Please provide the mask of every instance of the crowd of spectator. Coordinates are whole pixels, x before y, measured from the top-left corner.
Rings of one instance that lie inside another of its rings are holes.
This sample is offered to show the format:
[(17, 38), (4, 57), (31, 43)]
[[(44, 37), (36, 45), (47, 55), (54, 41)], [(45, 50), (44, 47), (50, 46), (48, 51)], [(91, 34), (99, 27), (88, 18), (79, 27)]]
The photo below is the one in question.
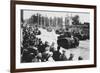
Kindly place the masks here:
[(21, 61), (22, 63), (35, 62), (43, 62), (54, 61), (52, 62), (57, 61), (66, 61), (73, 60), (74, 55), (70, 53), (68, 58), (68, 56), (66, 56), (67, 52), (66, 50), (63, 50), (61, 53), (60, 50), (62, 47), (60, 46), (54, 47), (55, 43), (53, 41), (51, 45), (50, 45), (48, 41), (42, 42), (41, 38), (37, 38), (36, 36), (41, 34), (41, 31), (40, 31), (38, 26), (32, 26), (26, 25), (28, 26), (21, 27), (22, 31), (22, 36), (21, 36), (23, 40), (22, 39), (21, 46)]

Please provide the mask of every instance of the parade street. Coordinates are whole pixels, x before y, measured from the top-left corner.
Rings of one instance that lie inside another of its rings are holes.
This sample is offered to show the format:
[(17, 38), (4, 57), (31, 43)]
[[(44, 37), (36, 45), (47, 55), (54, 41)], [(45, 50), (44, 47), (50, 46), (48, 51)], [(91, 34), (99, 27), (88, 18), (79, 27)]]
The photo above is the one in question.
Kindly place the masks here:
[(78, 60), (79, 56), (84, 60), (88, 60), (89, 59), (90, 49), (89, 47), (91, 46), (89, 46), (90, 44), (89, 40), (84, 40), (80, 41), (80, 43), (78, 47), (76, 48), (67, 49), (71, 52), (69, 53), (72, 53), (74, 56), (73, 60)]

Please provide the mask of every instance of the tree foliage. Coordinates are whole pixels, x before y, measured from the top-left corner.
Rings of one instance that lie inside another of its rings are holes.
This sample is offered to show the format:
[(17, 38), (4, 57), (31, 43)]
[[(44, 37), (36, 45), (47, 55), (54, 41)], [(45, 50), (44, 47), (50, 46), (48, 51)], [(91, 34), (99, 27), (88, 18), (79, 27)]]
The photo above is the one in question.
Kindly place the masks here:
[(75, 25), (79, 25), (80, 24), (79, 20), (79, 16), (78, 15), (74, 15), (76, 16), (72, 17), (72, 24)]

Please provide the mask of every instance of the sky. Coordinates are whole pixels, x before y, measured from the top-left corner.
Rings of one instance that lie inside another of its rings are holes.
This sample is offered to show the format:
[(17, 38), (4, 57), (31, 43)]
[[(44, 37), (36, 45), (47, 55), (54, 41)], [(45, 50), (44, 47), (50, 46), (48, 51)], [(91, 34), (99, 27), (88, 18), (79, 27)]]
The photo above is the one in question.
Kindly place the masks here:
[(25, 20), (30, 18), (33, 14), (39, 13), (43, 16), (54, 17), (54, 16), (58, 17), (62, 17), (71, 16), (69, 17), (73, 16), (72, 17), (76, 15), (80, 16), (79, 17), (80, 22), (82, 23), (86, 22), (90, 22), (90, 14), (85, 12), (64, 12), (58, 11), (60, 12), (56, 11), (43, 11), (29, 10), (24, 10), (23, 15), (23, 19), (25, 19)]

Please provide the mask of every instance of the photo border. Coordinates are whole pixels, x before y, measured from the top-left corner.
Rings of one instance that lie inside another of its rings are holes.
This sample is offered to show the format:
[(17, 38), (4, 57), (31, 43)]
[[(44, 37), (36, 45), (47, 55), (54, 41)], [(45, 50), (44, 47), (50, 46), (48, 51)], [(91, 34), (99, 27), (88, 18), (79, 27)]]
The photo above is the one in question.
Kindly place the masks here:
[[(10, 40), (11, 52), (10, 50), (11, 54), (10, 55), (11, 58), (10, 65), (11, 63), (10, 68), (11, 73), (16, 72), (22, 72), (33, 71), (37, 71), (52, 70), (67, 69), (72, 69), (81, 68), (85, 68), (96, 67), (97, 64), (96, 59), (96, 11), (97, 9), (95, 5), (88, 5), (74, 4), (69, 4), (55, 3), (41, 2), (26, 1), (11, 1), (11, 8), (10, 6), (11, 10), (11, 12), (9, 13), (11, 13), (10, 16), (11, 14), (11, 19), (10, 23), (11, 21), (10, 29), (11, 27), (10, 31), (11, 35), (10, 33)], [(35, 5), (39, 6), (37, 5), (44, 6), (59, 7), (67, 7), (76, 8), (80, 8), (93, 9), (94, 11), (94, 64), (85, 65), (81, 65), (69, 66), (64, 66), (54, 67), (50, 67), (36, 68), (30, 68), (20, 69), (16, 69), (16, 6), (17, 4), (26, 5)]]

